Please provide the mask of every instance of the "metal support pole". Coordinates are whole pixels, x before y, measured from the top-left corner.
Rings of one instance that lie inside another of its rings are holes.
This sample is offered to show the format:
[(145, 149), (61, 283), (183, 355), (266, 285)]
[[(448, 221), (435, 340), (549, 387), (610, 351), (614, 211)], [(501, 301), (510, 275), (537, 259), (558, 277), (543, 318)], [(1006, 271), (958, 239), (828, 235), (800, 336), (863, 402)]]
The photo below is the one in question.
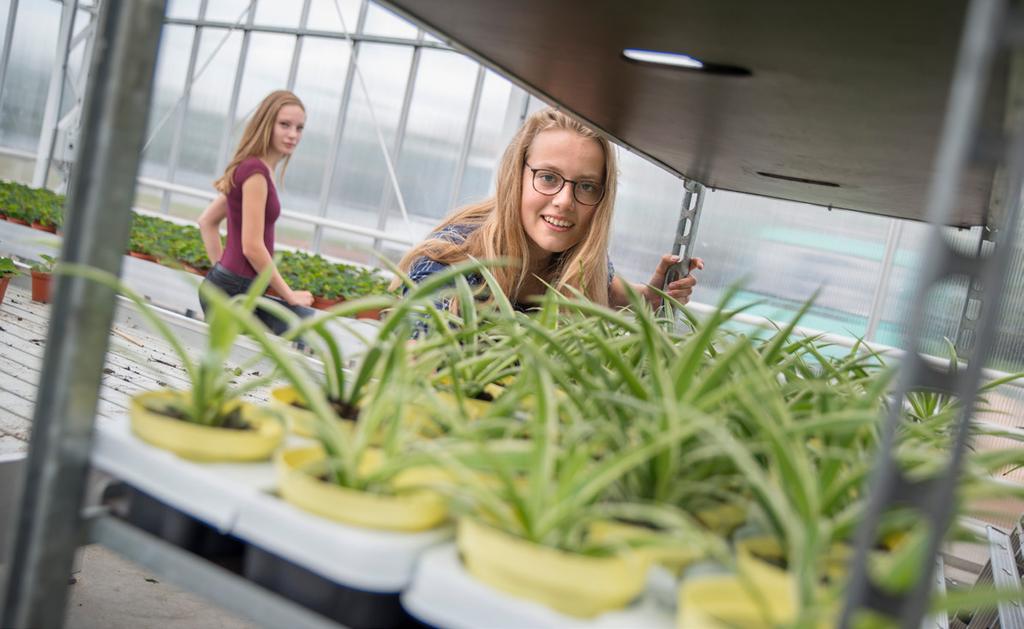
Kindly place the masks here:
[(43, 121), (37, 148), (37, 156), (31, 186), (38, 188), (45, 187), (56, 141), (57, 129), (64, 92), (64, 88), (68, 67), (68, 60), (78, 2), (77, 0), (63, 0), (57, 51), (54, 67), (51, 73), (46, 104), (43, 117)]
[[(977, 329), (978, 318), (986, 293), (984, 284), (976, 279), (969, 282), (957, 329), (955, 346), (957, 354), (961, 359), (969, 361), (973, 358)], [(975, 257), (979, 259), (986, 255), (990, 255), (994, 246), (993, 234), (987, 227), (983, 227), (979, 236)]]
[(138, 564), (165, 580), (203, 596), (222, 608), (263, 627), (298, 629), (341, 629), (338, 624), (205, 560), (110, 516), (100, 515), (88, 522), (90, 541), (94, 541)]
[(667, 270), (663, 288), (667, 290), (669, 284), (688, 275), (690, 260), (693, 256), (694, 244), (706, 190), (702, 184), (692, 180), (686, 180), (684, 184), (684, 196), (676, 233), (671, 253), (680, 257), (680, 261)]
[[(8, 565), (9, 576), (0, 605), (0, 627), (62, 627), (67, 599), (68, 577), (82, 529), (80, 514), (87, 477), (99, 388), (115, 303), (113, 291), (78, 277), (69, 276), (58, 278), (34, 414), (29, 455)], [(90, 74), (92, 78), (83, 107), (82, 145), (68, 194), (66, 234), (60, 259), (118, 273), (130, 228), (130, 213), (151, 97), (165, 0), (105, 0), (101, 5)]]
[[(955, 504), (954, 494), (969, 441), (971, 419), (983, 364), (981, 359), (970, 360), (966, 369), (942, 371), (925, 362), (912, 338), (907, 355), (902, 363), (897, 391), (891, 398), (877, 464), (867, 486), (869, 493), (864, 516), (857, 533), (856, 550), (847, 587), (847, 599), (839, 625), (845, 629), (858, 624), (861, 612), (870, 610), (894, 620), (900, 627), (919, 627), (932, 594), (934, 558), (951, 521)], [(928, 292), (948, 277), (967, 276), (970, 282), (981, 280), (993, 298), (982, 304), (978, 327), (982, 332), (976, 338), (976, 357), (984, 357), (992, 342), (998, 317), (1002, 286), (1006, 278), (1024, 179), (1024, 134), (1019, 123), (1011, 125), (1004, 164), (1008, 219), (995, 256), (980, 260), (955, 252), (944, 239), (940, 226), (947, 223), (978, 132), (978, 125), (997, 46), (1005, 39), (1001, 36), (1008, 10), (1006, 0), (973, 0), (969, 5), (928, 200), (928, 220), (933, 223), (933, 245), (919, 285), (909, 330), (913, 334), (922, 329)], [(948, 464), (930, 479), (909, 479), (895, 458), (897, 429), (902, 421), (906, 395), (917, 390), (941, 391), (956, 397), (960, 405)], [(868, 573), (868, 556), (879, 535), (879, 525), (885, 513), (900, 507), (914, 508), (928, 523), (928, 543), (915, 585), (896, 594), (879, 586)], [(1019, 97), (1022, 86), (1011, 82), (1009, 101)]]
[(900, 219), (890, 218), (883, 257), (881, 264), (879, 280), (874, 291), (864, 338), (868, 341), (874, 341), (877, 333), (877, 329), (882, 318), (885, 302), (894, 269), (896, 253), (897, 252), (902, 230)]
[(2, 51), (0, 54), (0, 102), (2, 102), (6, 80), (7, 71), (9, 63), (15, 24), (18, 10), (19, 0), (10, 0), (7, 20)]

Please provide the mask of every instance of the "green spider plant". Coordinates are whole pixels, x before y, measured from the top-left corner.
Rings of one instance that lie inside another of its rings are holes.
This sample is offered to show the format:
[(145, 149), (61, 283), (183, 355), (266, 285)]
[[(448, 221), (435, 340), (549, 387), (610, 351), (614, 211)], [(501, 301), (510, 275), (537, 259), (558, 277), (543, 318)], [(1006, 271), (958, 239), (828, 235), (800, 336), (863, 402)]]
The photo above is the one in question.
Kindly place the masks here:
[(263, 357), (255, 356), (234, 369), (227, 368), (231, 350), (242, 330), (233, 311), (251, 313), (269, 279), (269, 273), (260, 275), (246, 294), (227, 300), (215, 290), (205, 285), (201, 287), (204, 298), (210, 298), (211, 304), (207, 320), (208, 326), (207, 344), (200, 352), (190, 353), (182, 343), (179, 337), (155, 311), (144, 298), (112, 274), (91, 267), (66, 263), (56, 267), (59, 273), (80, 276), (110, 288), (131, 300), (143, 317), (168, 344), (179, 359), (191, 385), (188, 391), (168, 409), (151, 409), (171, 414), (189, 422), (205, 426), (220, 427), (230, 421), (239, 400), (250, 391), (267, 385), (273, 378), (273, 374), (237, 382), (239, 373), (248, 373)]

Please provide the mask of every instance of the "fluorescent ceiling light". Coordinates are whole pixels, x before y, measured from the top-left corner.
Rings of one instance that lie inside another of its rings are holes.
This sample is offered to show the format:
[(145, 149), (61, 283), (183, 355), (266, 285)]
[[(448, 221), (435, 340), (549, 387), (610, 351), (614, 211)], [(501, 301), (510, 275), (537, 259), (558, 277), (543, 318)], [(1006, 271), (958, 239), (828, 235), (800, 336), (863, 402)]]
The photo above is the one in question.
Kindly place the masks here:
[(704, 69), (704, 63), (699, 60), (684, 54), (654, 51), (628, 48), (623, 50), (623, 55), (628, 59), (640, 62), (692, 69)]

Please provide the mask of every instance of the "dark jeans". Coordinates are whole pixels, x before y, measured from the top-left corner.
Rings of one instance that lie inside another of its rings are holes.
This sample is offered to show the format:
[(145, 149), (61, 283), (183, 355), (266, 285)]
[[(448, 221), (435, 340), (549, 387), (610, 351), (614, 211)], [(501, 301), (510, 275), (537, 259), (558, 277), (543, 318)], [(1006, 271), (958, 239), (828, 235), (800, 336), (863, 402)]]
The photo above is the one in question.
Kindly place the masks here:
[[(203, 284), (209, 283), (219, 288), (229, 297), (247, 292), (253, 280), (227, 270), (218, 263), (207, 274)], [(288, 324), (265, 310), (257, 307), (255, 314), (274, 334), (280, 335), (288, 328)], [(273, 300), (283, 305), (300, 317), (308, 317), (314, 314), (315, 310), (306, 307), (290, 305), (278, 298), (269, 297)], [(200, 303), (205, 317), (208, 313), (208, 305), (200, 292)]]

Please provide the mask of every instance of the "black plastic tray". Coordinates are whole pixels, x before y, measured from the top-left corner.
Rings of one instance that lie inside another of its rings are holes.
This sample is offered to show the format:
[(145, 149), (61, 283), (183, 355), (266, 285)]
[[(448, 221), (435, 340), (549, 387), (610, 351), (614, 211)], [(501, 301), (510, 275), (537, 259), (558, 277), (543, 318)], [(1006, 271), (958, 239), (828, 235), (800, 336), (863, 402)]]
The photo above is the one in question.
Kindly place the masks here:
[(352, 629), (422, 629), (430, 627), (409, 615), (401, 605), (398, 592), (370, 592), (339, 584), (256, 546), (248, 545), (246, 551), (244, 566), (244, 575), (247, 579), (305, 607)]
[(127, 509), (125, 520), (135, 526), (176, 546), (212, 561), (237, 573), (241, 573), (242, 564), (246, 545), (236, 537), (221, 533), (215, 528), (170, 506), (147, 494), (129, 486), (126, 491)]

